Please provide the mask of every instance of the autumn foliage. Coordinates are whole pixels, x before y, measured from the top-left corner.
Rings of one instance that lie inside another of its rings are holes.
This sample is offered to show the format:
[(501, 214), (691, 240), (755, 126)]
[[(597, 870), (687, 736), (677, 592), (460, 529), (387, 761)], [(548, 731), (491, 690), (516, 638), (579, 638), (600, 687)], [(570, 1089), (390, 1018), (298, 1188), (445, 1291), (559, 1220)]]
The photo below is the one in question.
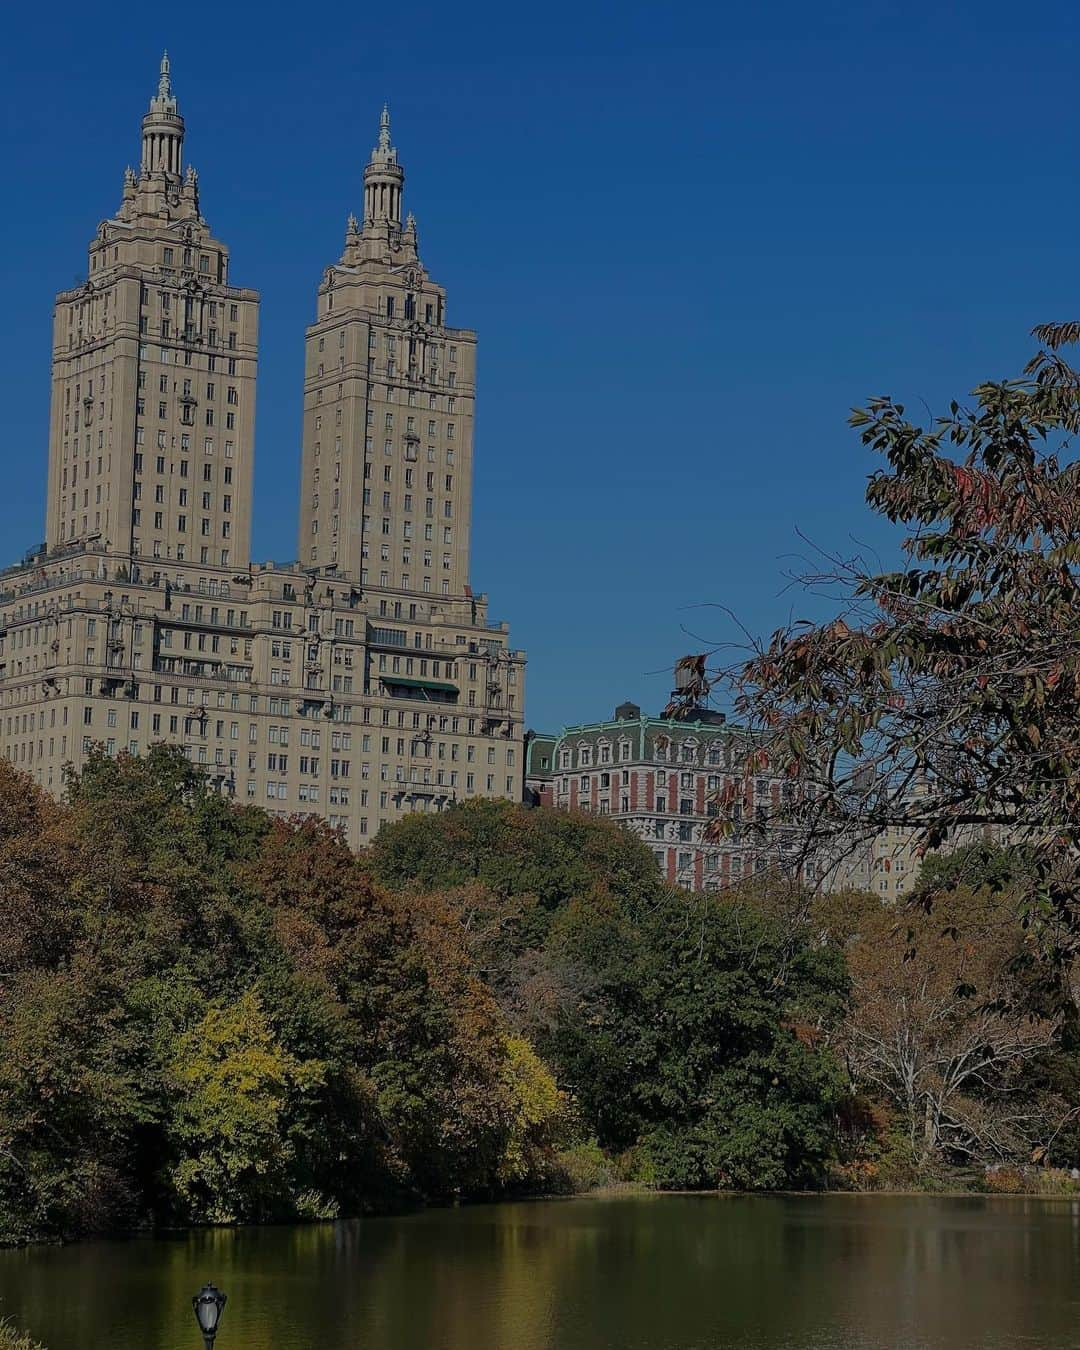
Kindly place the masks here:
[(936, 420), (912, 421), (902, 403), (876, 397), (850, 418), (864, 445), (886, 461), (870, 478), (866, 499), (873, 510), (904, 529), (904, 565), (879, 571), (861, 559), (830, 558), (812, 583), (838, 592), (842, 612), (825, 624), (797, 622), (779, 631), (745, 664), (732, 670), (740, 715), (769, 738), (771, 756), (803, 784), (790, 820), (801, 828), (806, 852), (826, 861), (890, 826), (913, 833), (926, 851), (967, 843), (975, 832), (991, 832), (1026, 850), (1032, 864), (1016, 903), (1056, 959), (1069, 960), (1080, 936), (1080, 468), (1068, 448), (1080, 425), (1080, 377), (1061, 356), (1060, 348), (1078, 338), (1077, 325), (1050, 325), (1035, 331), (1043, 345), (1019, 378), (984, 384)]
[(544, 1080), (471, 965), (458, 916), (433, 898), (401, 899), (370, 881), (361, 862), (320, 822), (287, 823), (228, 805), (208, 791), (180, 754), (159, 747), (143, 760), (94, 757), (61, 807), (0, 765), (0, 969), (0, 1224), (8, 1240), (181, 1220), (224, 1221), (327, 1216), (413, 1200), (545, 1185), (560, 1135), (563, 1101), (558, 1090), (536, 1092)]
[(843, 1086), (835, 1059), (800, 1028), (834, 1019), (846, 978), (835, 952), (812, 949), (765, 913), (688, 897), (665, 884), (648, 849), (609, 821), (480, 801), (388, 829), (371, 853), (357, 858), (324, 822), (276, 819), (217, 797), (178, 751), (156, 746), (144, 759), (94, 754), (60, 806), (0, 764), (0, 1082), (0, 1236), (10, 1241), (182, 1222), (239, 1222), (328, 1217), (421, 1202), (555, 1190), (629, 1177), (667, 1186), (820, 1184), (829, 1154), (831, 1109)]
[(886, 1127), (906, 1133), (913, 1173), (971, 1161), (1067, 1163), (1080, 1155), (1078, 1022), (1070, 989), (1052, 1000), (1024, 960), (1042, 960), (999, 893), (1018, 879), (996, 861), (986, 872), (994, 885), (919, 918), (883, 910), (871, 896), (830, 912), (767, 877), (737, 894), (692, 896), (666, 885), (647, 847), (610, 821), (481, 800), (392, 826), (359, 858), (322, 821), (276, 819), (217, 797), (178, 751), (157, 746), (143, 759), (95, 754), (59, 805), (3, 764), (0, 772), (0, 1239), (16, 1241), (171, 1224), (329, 1218), (425, 1202), (557, 1191), (627, 1179), (660, 1187), (761, 1189), (868, 1183), (883, 1170)]

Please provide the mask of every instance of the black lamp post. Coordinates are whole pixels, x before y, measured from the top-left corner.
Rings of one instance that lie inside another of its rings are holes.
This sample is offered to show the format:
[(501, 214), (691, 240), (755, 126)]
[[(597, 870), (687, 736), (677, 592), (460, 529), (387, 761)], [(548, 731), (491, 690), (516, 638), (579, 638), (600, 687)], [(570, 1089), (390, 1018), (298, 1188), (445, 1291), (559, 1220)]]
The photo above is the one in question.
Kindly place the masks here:
[(212, 1283), (207, 1283), (192, 1299), (193, 1309), (200, 1329), (203, 1335), (205, 1350), (213, 1350), (218, 1327), (226, 1302), (226, 1295), (215, 1287)]

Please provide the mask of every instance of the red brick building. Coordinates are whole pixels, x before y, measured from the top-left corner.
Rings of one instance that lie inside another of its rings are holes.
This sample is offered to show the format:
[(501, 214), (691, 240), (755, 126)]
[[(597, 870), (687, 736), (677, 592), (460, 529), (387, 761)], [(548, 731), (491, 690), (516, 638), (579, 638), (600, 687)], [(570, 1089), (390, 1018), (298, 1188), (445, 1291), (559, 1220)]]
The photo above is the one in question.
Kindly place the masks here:
[[(526, 754), (525, 799), (528, 803), (611, 815), (650, 846), (667, 880), (692, 890), (718, 890), (783, 861), (791, 852), (784, 830), (773, 824), (793, 785), (754, 765), (752, 754), (758, 747), (750, 733), (727, 723), (723, 715), (701, 707), (677, 719), (647, 717), (635, 704), (620, 704), (611, 721), (567, 727), (558, 735), (529, 733)], [(722, 813), (731, 823), (729, 832), (714, 839), (707, 838), (709, 823)]]

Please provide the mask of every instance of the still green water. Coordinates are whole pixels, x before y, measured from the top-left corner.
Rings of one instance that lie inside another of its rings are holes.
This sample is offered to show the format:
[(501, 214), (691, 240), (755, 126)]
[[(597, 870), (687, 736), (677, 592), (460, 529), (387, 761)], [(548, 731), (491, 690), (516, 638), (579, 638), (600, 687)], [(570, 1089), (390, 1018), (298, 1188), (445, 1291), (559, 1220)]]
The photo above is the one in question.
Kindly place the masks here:
[(230, 1296), (216, 1350), (631, 1350), (945, 1350), (1039, 1350), (1080, 1345), (1080, 1202), (1013, 1199), (902, 1197), (633, 1197), (483, 1206), (351, 1223), (210, 1232), (0, 1253), (0, 1314), (10, 1315), (55, 1350), (201, 1350), (189, 1297), (208, 1278)]

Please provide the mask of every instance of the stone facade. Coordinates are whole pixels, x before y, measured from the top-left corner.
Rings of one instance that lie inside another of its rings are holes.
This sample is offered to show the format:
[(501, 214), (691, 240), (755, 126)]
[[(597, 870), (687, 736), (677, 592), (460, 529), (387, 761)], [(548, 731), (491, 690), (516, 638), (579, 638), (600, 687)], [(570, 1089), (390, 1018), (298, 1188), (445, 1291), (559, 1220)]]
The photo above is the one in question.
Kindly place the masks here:
[(325, 814), (358, 846), (406, 810), (436, 810), (467, 795), (518, 796), (521, 777), (525, 658), (468, 584), (475, 334), (445, 326), (445, 293), (429, 281), (417, 255), (415, 221), (400, 222), (404, 176), (390, 143), (387, 113), (365, 177), (364, 225), (350, 217), (343, 260), (325, 272), (307, 340), (299, 562), (251, 565), (250, 545), (258, 294), (229, 284), (229, 255), (200, 214), (197, 175), (182, 165), (183, 129), (166, 57), (144, 126), (140, 170), (125, 172), (121, 207), (90, 244), (88, 282), (56, 299), (46, 543), (0, 576), (0, 753), (54, 793), (61, 789), (65, 764), (79, 765), (92, 744), (139, 753), (158, 740), (181, 745), (222, 791), (275, 812)]
[[(839, 844), (835, 847), (833, 860), (826, 861), (824, 854), (818, 871), (821, 889), (831, 892), (850, 890), (869, 891), (885, 903), (896, 901), (911, 892), (918, 877), (924, 856), (920, 841), (922, 833), (908, 825), (890, 825), (867, 837), (854, 840), (846, 846)], [(945, 854), (977, 844), (992, 846), (1008, 843), (1009, 831), (999, 826), (967, 825), (951, 829), (948, 844), (940, 851)], [(925, 785), (913, 786), (907, 799), (914, 810), (926, 795)]]
[(229, 253), (201, 217), (197, 172), (182, 167), (184, 124), (172, 92), (166, 57), (156, 95), (144, 120), (141, 171), (125, 171), (120, 210), (100, 225), (89, 250), (87, 283), (58, 295), (54, 313), (46, 545), (51, 551), (78, 543), (101, 545), (108, 553), (160, 561), (190, 562), (236, 569), (249, 564), (259, 296), (255, 291), (228, 285)]
[(317, 296), (317, 321), (307, 330), (299, 555), (303, 566), (340, 567), (366, 584), (441, 596), (464, 594), (468, 581), (476, 334), (446, 326), (446, 291), (431, 281), (418, 257), (416, 223), (411, 214), (403, 226), (400, 216), (403, 172), (390, 141), (388, 116), (384, 108), (379, 143), (365, 172), (365, 210), (362, 225), (350, 215), (341, 260), (326, 269)]
[(869, 891), (885, 902), (894, 901), (910, 892), (918, 875), (922, 860), (918, 852), (916, 835), (913, 831), (892, 825), (849, 849), (838, 862), (821, 868), (821, 888), (829, 893), (848, 890)]

